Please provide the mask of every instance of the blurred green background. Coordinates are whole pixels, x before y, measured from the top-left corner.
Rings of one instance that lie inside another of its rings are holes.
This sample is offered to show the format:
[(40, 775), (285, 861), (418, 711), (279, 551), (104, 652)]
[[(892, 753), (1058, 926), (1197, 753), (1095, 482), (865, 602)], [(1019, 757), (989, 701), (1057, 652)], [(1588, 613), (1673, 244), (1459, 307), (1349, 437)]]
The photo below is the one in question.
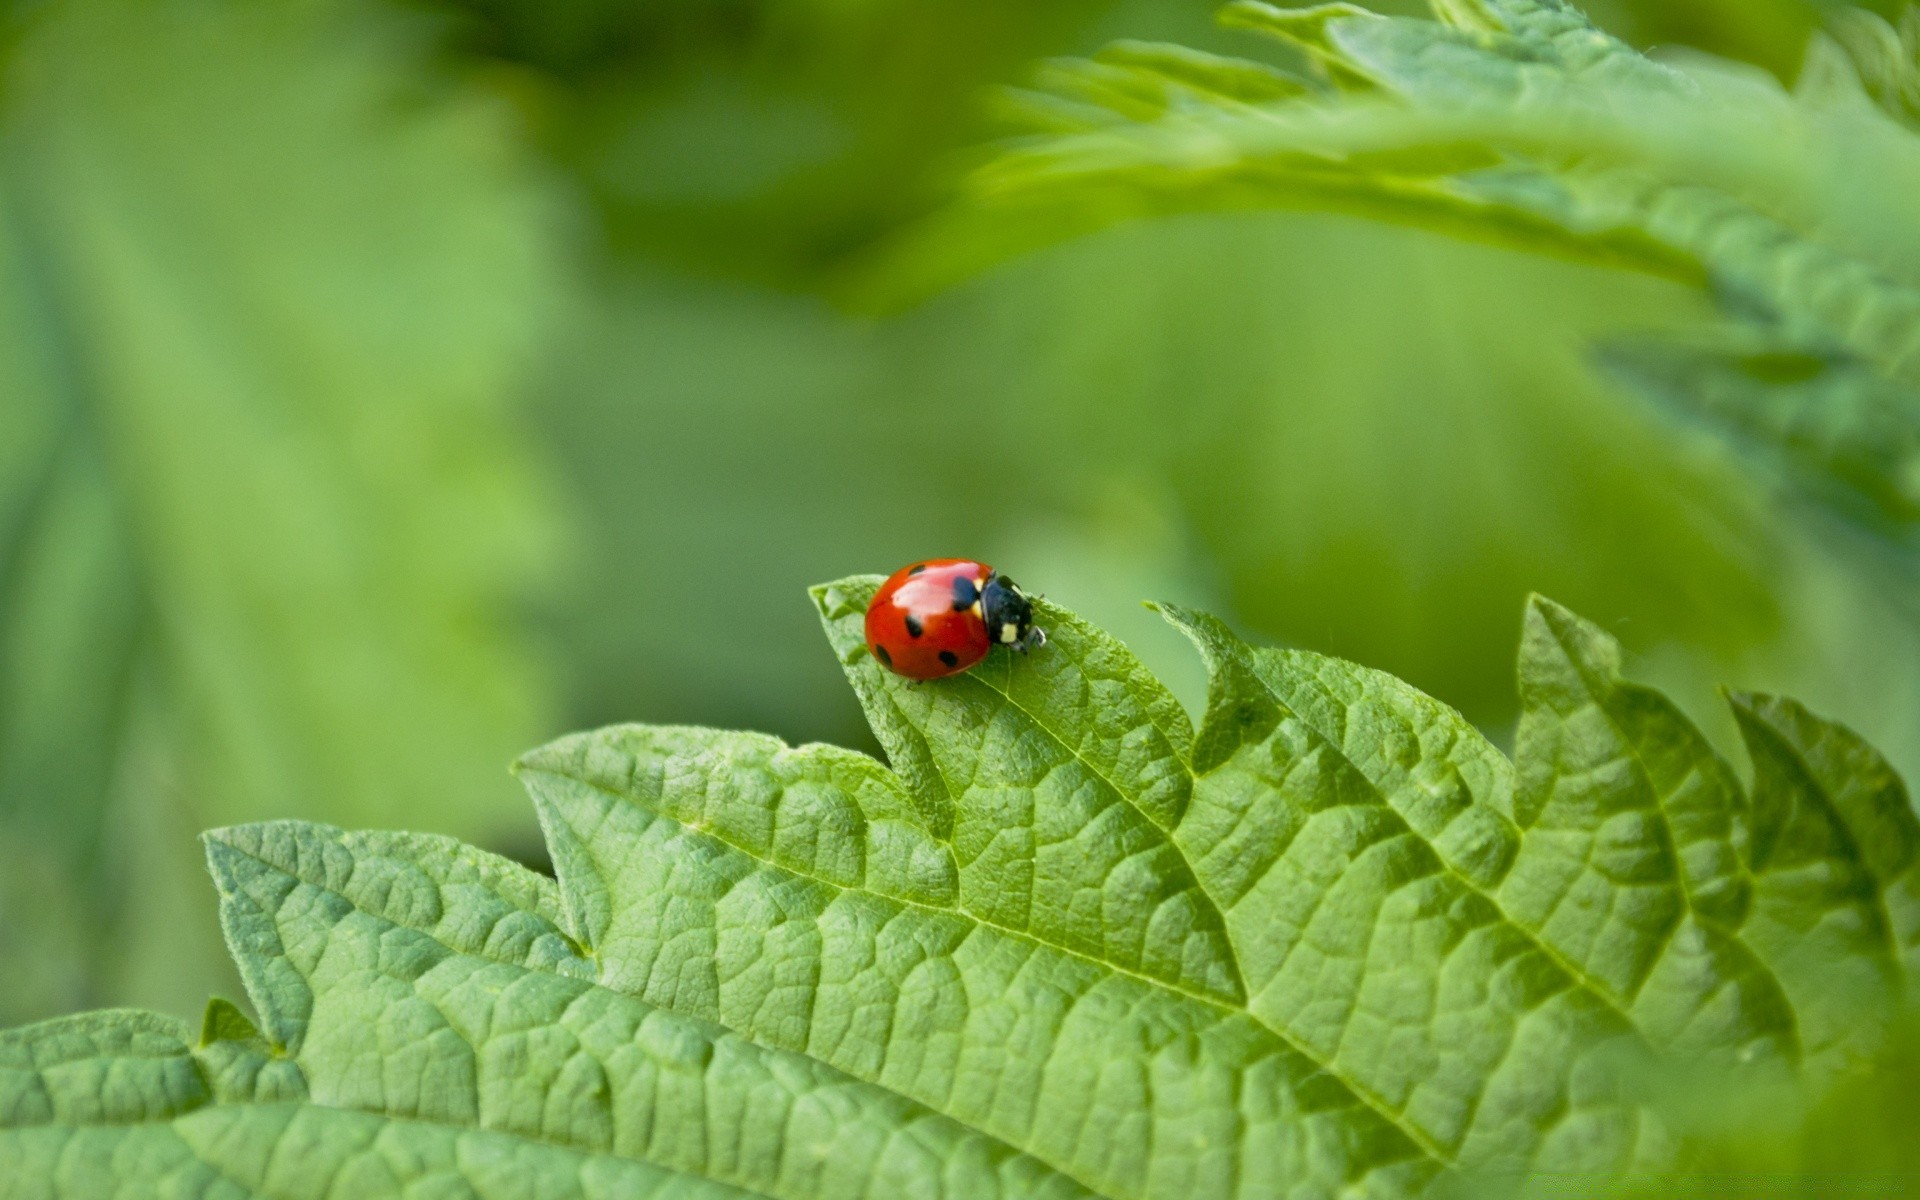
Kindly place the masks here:
[[(532, 815), (503, 769), (515, 753), (565, 729), (619, 720), (717, 724), (871, 746), (802, 591), (808, 583), (939, 553), (981, 556), (1121, 633), (1191, 702), (1204, 686), (1197, 662), (1137, 601), (1159, 597), (1215, 608), (1255, 636), (1349, 656), (1403, 675), (1505, 738), (1521, 598), (1539, 589), (1606, 625), (1716, 733), (1715, 683), (1787, 691), (1874, 738), (1912, 778), (1920, 771), (1920, 623), (1872, 540), (1846, 535), (1607, 383), (1591, 359), (1601, 338), (1691, 327), (1710, 301), (1680, 285), (1324, 215), (1247, 214), (1138, 223), (993, 266), (934, 296), (889, 303), (886, 244), (942, 205), (995, 130), (990, 91), (1028, 78), (1037, 59), (1140, 36), (1260, 53), (1211, 25), (1212, 0), (683, 0), (679, 3), (15, 0), (0, 28), (0, 1026), (88, 1006), (135, 1004), (193, 1014), (209, 991), (234, 993), (194, 835), (207, 826), (274, 816), (441, 831), (537, 859)], [(1640, 46), (1690, 45), (1790, 77), (1823, 10), (1807, 0), (1610, 0), (1593, 15)]]

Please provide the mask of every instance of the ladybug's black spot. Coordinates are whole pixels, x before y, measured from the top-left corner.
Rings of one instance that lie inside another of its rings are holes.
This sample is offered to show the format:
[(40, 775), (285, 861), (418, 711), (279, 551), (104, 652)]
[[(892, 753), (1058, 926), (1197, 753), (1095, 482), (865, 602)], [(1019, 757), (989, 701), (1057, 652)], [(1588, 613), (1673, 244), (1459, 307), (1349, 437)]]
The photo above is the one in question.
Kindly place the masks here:
[(950, 668), (957, 666), (958, 662), (958, 657), (952, 650), (943, 650), (939, 652), (938, 657), (943, 664)]
[(916, 564), (910, 568), (908, 572), (909, 576), (916, 576), (922, 573), (927, 569), (925, 564)]
[(919, 638), (923, 633), (923, 626), (920, 620), (912, 615), (906, 615), (905, 620), (905, 625), (910, 637)]
[(979, 594), (973, 579), (963, 576), (955, 578), (952, 585), (952, 611), (965, 611), (975, 603)]
[(891, 656), (884, 646), (875, 645), (873, 648), (874, 653), (884, 665), (891, 667), (892, 663)]

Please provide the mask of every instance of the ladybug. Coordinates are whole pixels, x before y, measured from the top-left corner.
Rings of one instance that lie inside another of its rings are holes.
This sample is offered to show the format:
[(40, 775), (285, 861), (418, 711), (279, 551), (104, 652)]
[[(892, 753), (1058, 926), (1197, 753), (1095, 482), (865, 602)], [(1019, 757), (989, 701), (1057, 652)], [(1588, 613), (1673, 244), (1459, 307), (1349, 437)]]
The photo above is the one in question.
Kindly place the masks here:
[(995, 643), (1023, 651), (1045, 645), (1046, 633), (1032, 624), (1032, 603), (1014, 582), (987, 564), (967, 559), (932, 559), (911, 564), (890, 576), (876, 592), (865, 614), (865, 639), (871, 654), (886, 667), (911, 680), (929, 680), (960, 673), (980, 663)]

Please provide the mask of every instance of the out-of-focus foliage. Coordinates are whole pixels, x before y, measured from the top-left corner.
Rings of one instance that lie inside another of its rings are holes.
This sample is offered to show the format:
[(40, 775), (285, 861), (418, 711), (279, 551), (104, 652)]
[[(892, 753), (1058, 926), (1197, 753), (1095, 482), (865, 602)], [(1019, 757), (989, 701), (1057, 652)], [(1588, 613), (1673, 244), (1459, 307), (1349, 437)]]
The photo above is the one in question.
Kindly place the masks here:
[(1648, 1078), (1661, 1119), (1692, 1147), (1690, 1167), (1612, 1177), (1593, 1171), (1515, 1179), (1511, 1174), (1482, 1173), (1462, 1179), (1453, 1194), (1475, 1200), (1493, 1197), (1538, 1200), (1574, 1196), (1589, 1200), (1776, 1200), (1780, 1197), (1864, 1196), (1906, 1197), (1920, 1174), (1920, 1143), (1911, 1136), (1910, 1107), (1915, 1079), (1920, 1079), (1920, 1017), (1909, 1010), (1891, 1022), (1879, 1054), (1857, 1064), (1829, 1088), (1809, 1090), (1784, 1081), (1750, 1077), (1732, 1082), (1724, 1075), (1679, 1066), (1656, 1071)]
[(1622, 1181), (1606, 1195), (1667, 1198), (1709, 1195), (1741, 1200), (1826, 1192), (1897, 1196), (1909, 1194), (1920, 1177), (1920, 1146), (1903, 1114), (1909, 1112), (1915, 1079), (1920, 1079), (1920, 1018), (1910, 1011), (1891, 1025), (1885, 1046), (1869, 1062), (1863, 1062), (1831, 1088), (1812, 1094), (1785, 1087), (1729, 1087), (1725, 1080), (1677, 1072), (1662, 1080), (1665, 1115), (1700, 1146), (1698, 1173)]
[(1735, 441), (1757, 466), (1766, 466), (1782, 486), (1804, 489), (1854, 522), (1895, 543), (1911, 544), (1920, 528), (1920, 394), (1853, 358), (1786, 349), (1766, 339), (1733, 335), (1698, 344), (1675, 342), (1617, 343), (1603, 349), (1599, 362), (1620, 380)]
[(270, 812), (459, 829), (481, 837), (519, 819), (497, 765), (549, 719), (543, 675), (509, 620), (554, 540), (526, 432), (506, 407), (557, 286), (547, 204), (504, 146), (505, 111), (422, 70), (408, 21), (360, 6), (174, 0), (150, 5), (67, 3), (16, 9), (0, 61), (0, 750), (0, 1022), (136, 994), (179, 1007), (199, 1002), (220, 954), (200, 917), (211, 897), (194, 875), (195, 829)]
[[(1352, 211), (1673, 278), (1712, 289), (1755, 346), (1744, 361), (1800, 361), (1795, 379), (1732, 368), (1726, 355), (1674, 347), (1615, 347), (1621, 376), (1758, 440), (1804, 449), (1811, 421), (1826, 450), (1797, 457), (1884, 492), (1911, 489), (1920, 358), (1920, 232), (1904, 201), (1920, 171), (1920, 140), (1909, 127), (1920, 90), (1920, 14), (1894, 28), (1869, 12), (1849, 12), (1838, 39), (1818, 37), (1794, 95), (1769, 79), (1695, 60), (1687, 71), (1657, 64), (1598, 30), (1560, 0), (1464, 0), (1436, 3), (1437, 21), (1388, 17), (1346, 3), (1291, 10), (1240, 0), (1222, 11), (1229, 24), (1276, 36), (1308, 57), (1319, 78), (1166, 45), (1122, 42), (1089, 61), (1060, 63), (1020, 107), (1043, 134), (980, 174), (989, 238), (1008, 228), (1030, 237), (1063, 221), (1104, 222), (1135, 212), (1284, 206)], [(968, 224), (986, 225), (977, 211), (934, 226), (919, 256), (939, 266)], [(1051, 220), (1011, 220), (1003, 205)], [(1713, 399), (1693, 399), (1711, 375)]]

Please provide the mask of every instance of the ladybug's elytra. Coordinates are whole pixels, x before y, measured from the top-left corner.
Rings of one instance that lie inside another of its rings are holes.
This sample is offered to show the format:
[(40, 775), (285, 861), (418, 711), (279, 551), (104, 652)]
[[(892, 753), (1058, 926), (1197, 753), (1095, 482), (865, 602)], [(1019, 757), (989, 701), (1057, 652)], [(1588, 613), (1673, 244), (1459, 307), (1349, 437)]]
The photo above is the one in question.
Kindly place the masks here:
[(995, 643), (1024, 651), (1046, 644), (1046, 633), (1032, 624), (1032, 602), (1012, 581), (987, 564), (967, 559), (935, 559), (914, 563), (892, 574), (875, 593), (865, 615), (865, 642), (875, 658), (894, 672), (913, 680), (930, 680), (962, 672), (981, 662)]

